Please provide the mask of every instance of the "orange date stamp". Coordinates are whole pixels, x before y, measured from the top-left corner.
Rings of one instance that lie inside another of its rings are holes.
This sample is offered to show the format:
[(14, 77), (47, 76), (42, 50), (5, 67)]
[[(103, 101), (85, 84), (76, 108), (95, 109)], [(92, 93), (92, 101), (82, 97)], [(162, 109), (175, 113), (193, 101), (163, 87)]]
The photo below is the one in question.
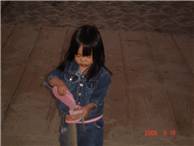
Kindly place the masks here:
[(172, 137), (176, 137), (177, 131), (176, 133), (176, 129), (170, 129), (166, 130), (168, 129), (163, 130), (159, 130), (161, 131), (154, 129), (148, 129), (144, 131), (144, 136), (147, 137), (155, 137), (159, 136)]

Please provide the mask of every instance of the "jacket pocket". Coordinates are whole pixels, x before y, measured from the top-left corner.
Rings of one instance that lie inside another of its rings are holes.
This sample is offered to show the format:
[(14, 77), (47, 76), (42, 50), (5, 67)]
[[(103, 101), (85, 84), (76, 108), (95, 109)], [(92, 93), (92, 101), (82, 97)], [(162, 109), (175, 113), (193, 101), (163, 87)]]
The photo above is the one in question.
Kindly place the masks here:
[(96, 84), (96, 82), (94, 81), (90, 81), (86, 82), (85, 86), (86, 85), (85, 89), (85, 93), (87, 97), (90, 97), (92, 94), (95, 88)]

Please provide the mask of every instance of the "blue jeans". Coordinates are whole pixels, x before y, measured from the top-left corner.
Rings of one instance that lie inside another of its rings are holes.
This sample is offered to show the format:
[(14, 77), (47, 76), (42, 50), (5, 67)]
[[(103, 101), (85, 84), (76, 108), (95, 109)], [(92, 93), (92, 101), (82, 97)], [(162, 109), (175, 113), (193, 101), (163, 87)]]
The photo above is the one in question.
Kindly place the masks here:
[[(78, 124), (76, 125), (77, 133), (77, 142), (78, 146), (103, 146), (103, 133), (104, 123), (103, 119), (101, 119), (96, 122), (87, 124)], [(64, 123), (63, 122), (63, 127), (61, 124), (60, 132), (60, 136), (59, 138), (60, 142), (60, 146), (69, 146), (71, 145), (70, 138), (71, 140), (69, 133), (70, 133), (68, 128), (68, 124)]]

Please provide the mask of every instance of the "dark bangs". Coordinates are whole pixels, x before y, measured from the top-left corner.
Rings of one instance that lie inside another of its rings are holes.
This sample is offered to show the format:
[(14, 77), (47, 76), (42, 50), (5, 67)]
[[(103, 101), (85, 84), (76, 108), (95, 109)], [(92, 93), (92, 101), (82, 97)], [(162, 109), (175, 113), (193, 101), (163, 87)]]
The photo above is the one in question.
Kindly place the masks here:
[(93, 50), (95, 49), (99, 41), (99, 37), (97, 31), (98, 31), (97, 28), (85, 25), (86, 26), (82, 26), (82, 29), (79, 30), (81, 31), (77, 31), (76, 38), (76, 43), (79, 44), (77, 50), (77, 52), (79, 48), (82, 44), (83, 46), (83, 56), (88, 56), (92, 55)]
[(83, 55), (84, 56), (88, 56), (92, 55), (92, 51), (93, 52), (91, 47), (83, 47), (83, 53), (82, 51)]

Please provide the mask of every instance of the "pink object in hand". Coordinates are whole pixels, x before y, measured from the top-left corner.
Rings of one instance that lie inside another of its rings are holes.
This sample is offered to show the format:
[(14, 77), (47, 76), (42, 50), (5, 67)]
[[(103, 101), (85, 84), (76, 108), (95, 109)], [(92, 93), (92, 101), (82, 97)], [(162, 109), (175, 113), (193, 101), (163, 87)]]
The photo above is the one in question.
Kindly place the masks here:
[[(52, 91), (56, 98), (60, 100), (62, 102), (67, 106), (69, 107), (69, 111), (70, 115), (74, 115), (83, 113), (83, 110), (80, 109), (82, 108), (78, 105), (76, 103), (73, 97), (73, 96), (69, 90), (67, 90), (66, 94), (61, 96), (61, 95), (58, 94), (57, 88), (56, 86), (52, 88)], [(66, 122), (70, 124), (71, 123), (89, 123), (94, 122), (102, 118), (104, 116), (102, 115), (101, 115), (97, 117), (86, 121), (81, 121), (81, 117), (77, 118), (79, 119), (68, 121), (67, 119)]]
[[(69, 111), (70, 115), (71, 115), (81, 114), (83, 111), (79, 108), (82, 108), (78, 105), (77, 105), (73, 97), (73, 96), (69, 90), (67, 90), (66, 94), (61, 96), (61, 95), (58, 94), (57, 88), (56, 86), (52, 89), (54, 96), (55, 94), (55, 97), (65, 104), (65, 105), (69, 107)], [(80, 109), (80, 110), (74, 110), (76, 109)]]
[(57, 89), (56, 85), (55, 88), (54, 86), (52, 90), (53, 92), (53, 93), (57, 99), (58, 99), (62, 102), (67, 106), (69, 107), (70, 111), (75, 109), (77, 106), (72, 94), (67, 90), (65, 95), (59, 95)]

